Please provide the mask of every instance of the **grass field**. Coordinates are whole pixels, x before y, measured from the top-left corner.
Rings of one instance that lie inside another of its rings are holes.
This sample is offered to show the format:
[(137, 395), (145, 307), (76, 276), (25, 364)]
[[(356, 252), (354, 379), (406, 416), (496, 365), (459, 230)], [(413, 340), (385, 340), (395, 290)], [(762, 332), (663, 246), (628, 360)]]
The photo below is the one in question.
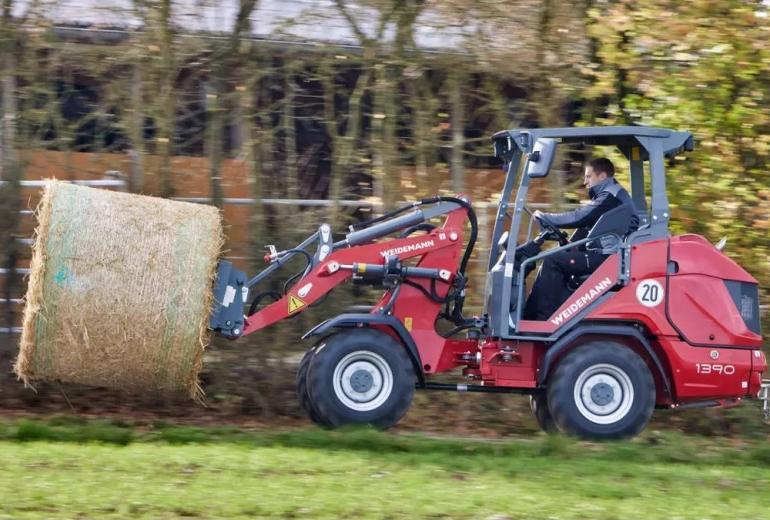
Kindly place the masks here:
[(0, 422), (0, 518), (394, 518), (565, 519), (569, 518), (754, 519), (770, 518), (770, 446), (760, 441), (715, 440), (651, 433), (632, 442), (590, 444), (557, 436), (499, 441), (440, 439), (357, 430), (334, 432), (311, 429), (281, 432), (179, 427), (160, 424), (144, 427), (62, 418), (45, 421)]

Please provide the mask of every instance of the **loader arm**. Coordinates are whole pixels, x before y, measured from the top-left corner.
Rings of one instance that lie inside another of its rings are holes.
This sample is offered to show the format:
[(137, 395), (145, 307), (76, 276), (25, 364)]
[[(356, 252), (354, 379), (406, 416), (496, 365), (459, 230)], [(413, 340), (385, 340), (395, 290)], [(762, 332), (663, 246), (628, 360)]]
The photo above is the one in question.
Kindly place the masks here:
[[(303, 311), (350, 278), (385, 281), (384, 286), (390, 288), (379, 302), (387, 301), (401, 280), (405, 280), (412, 290), (423, 288), (427, 299), (432, 296), (443, 299), (464, 268), (475, 238), (475, 216), (466, 198), (438, 197), (424, 200), (406, 207), (413, 210), (402, 216), (403, 209), (391, 212), (392, 218), (378, 218), (347, 235), (345, 239), (332, 244), (323, 232), (326, 225), (295, 248), (277, 253), (273, 247), (266, 259), (271, 265), (247, 282), (244, 275), (225, 262), (220, 263), (219, 271), (220, 277), (215, 288), (215, 304), (212, 312), (210, 328), (221, 335), (233, 339), (250, 334)], [(245, 303), (247, 292), (297, 254), (304, 254), (309, 260), (308, 268), (289, 290), (272, 303), (250, 315), (242, 316), (237, 309)], [(439, 216), (445, 216), (444, 223), (425, 234), (413, 235), (400, 238), (384, 239), (387, 235), (413, 227)], [(472, 221), (472, 233), (468, 249), (457, 269), (463, 242), (463, 228), (467, 219)], [(311, 256), (305, 249), (321, 240), (315, 256)], [(420, 257), (416, 266), (405, 266), (400, 262)], [(425, 209), (419, 209), (420, 205), (431, 205)], [(244, 301), (238, 301), (242, 293)], [(397, 289), (393, 298), (398, 296)]]
[[(252, 315), (246, 318), (243, 335), (250, 334), (304, 310), (339, 285), (357, 274), (364, 274), (368, 266), (384, 266), (386, 257), (396, 257), (401, 261), (416, 257), (431, 258), (437, 252), (447, 250), (458, 252), (462, 245), (462, 228), (458, 225), (446, 225), (427, 234), (357, 246), (335, 251), (305, 276), (298, 280), (290, 290), (283, 297)], [(437, 278), (447, 289), (455, 277), (457, 254), (440, 255), (452, 260), (452, 264), (442, 265), (440, 267), (424, 268), (416, 278), (433, 279), (427, 276), (428, 271), (435, 270), (440, 277), (443, 270), (446, 274), (445, 279)]]

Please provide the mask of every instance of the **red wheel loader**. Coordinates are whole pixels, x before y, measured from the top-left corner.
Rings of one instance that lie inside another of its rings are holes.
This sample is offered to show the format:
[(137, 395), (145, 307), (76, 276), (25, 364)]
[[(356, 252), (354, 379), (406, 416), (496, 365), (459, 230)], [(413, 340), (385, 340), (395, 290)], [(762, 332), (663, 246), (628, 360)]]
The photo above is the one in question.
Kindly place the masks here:
[[(691, 133), (648, 127), (588, 127), (507, 130), (493, 135), (494, 154), (503, 161), (506, 175), (494, 225), (482, 314), (470, 317), (463, 314), (468, 262), (478, 234), (475, 212), (466, 196), (427, 198), (351, 227), (344, 239), (335, 241), (327, 224), (296, 247), (278, 252), (272, 245), (266, 259), (270, 265), (250, 280), (226, 261), (220, 264), (210, 328), (219, 334), (234, 340), (302, 312), (345, 281), (383, 288), (381, 299), (368, 307), (358, 307), (318, 324), (302, 337), (316, 341), (301, 361), (296, 380), (300, 403), (314, 423), (330, 427), (359, 422), (388, 429), (408, 411), (415, 389), (527, 394), (540, 427), (591, 439), (627, 438), (643, 431), (655, 408), (729, 406), (751, 397), (762, 398), (766, 416), (770, 382), (761, 378), (768, 365), (761, 347), (758, 281), (716, 247), (697, 234), (669, 235), (670, 211), (666, 192), (665, 159), (694, 148)], [(624, 204), (601, 216), (583, 240), (568, 242), (564, 234), (542, 218), (539, 235), (532, 241), (534, 219), (526, 204), (530, 183), (547, 176), (558, 145), (615, 146), (629, 161), (632, 204)], [(528, 272), (551, 254), (577, 247), (601, 248), (607, 259), (592, 274), (571, 281), (573, 293), (548, 320), (537, 321), (522, 319)], [(261, 282), (298, 254), (307, 260), (307, 269), (280, 294), (264, 292), (249, 296)], [(434, 374), (456, 370), (462, 373), (463, 383), (451, 384), (432, 382)], [(449, 333), (437, 333), (438, 320), (452, 322)], [(532, 248), (546, 240), (559, 242), (551, 249)], [(276, 301), (261, 305), (268, 296)]]

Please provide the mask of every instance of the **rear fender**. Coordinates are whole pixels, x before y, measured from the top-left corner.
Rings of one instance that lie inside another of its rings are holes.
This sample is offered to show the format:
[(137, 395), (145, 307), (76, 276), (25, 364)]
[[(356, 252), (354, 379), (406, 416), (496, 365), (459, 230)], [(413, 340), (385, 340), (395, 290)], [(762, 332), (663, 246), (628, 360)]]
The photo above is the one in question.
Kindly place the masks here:
[(376, 314), (346, 313), (324, 321), (312, 328), (302, 336), (302, 340), (315, 336), (322, 335), (333, 329), (362, 327), (363, 326), (381, 328), (391, 331), (393, 336), (403, 345), (412, 363), (420, 387), (425, 386), (425, 377), (417, 347), (411, 335), (400, 321), (395, 316)]
[(578, 344), (580, 339), (585, 336), (601, 337), (618, 340), (620, 336), (623, 340), (630, 340), (638, 345), (649, 358), (653, 366), (653, 377), (661, 383), (664, 397), (673, 402), (673, 396), (669, 377), (658, 355), (646, 337), (635, 327), (631, 325), (586, 324), (579, 326), (567, 333), (547, 349), (541, 363), (538, 375), (538, 386), (542, 387), (559, 359)]

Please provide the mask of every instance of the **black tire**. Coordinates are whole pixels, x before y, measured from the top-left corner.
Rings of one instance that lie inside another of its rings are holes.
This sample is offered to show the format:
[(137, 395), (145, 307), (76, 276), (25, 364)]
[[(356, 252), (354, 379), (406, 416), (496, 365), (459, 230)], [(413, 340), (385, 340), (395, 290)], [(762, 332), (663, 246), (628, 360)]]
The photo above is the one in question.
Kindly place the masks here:
[(655, 404), (655, 385), (649, 369), (644, 361), (635, 352), (621, 344), (604, 341), (583, 344), (567, 354), (559, 363), (548, 381), (547, 398), (549, 411), (559, 429), (570, 434), (586, 439), (599, 440), (633, 437), (642, 431), (650, 420)]
[(314, 423), (321, 426), (326, 426), (319, 415), (317, 411), (314, 407), (310, 398), (307, 387), (307, 373), (313, 355), (318, 345), (317, 343), (306, 352), (300, 362), (296, 376), (296, 390), (299, 403), (301, 408)]
[(547, 433), (555, 433), (559, 432), (558, 426), (556, 424), (551, 415), (547, 405), (547, 399), (545, 393), (539, 393), (530, 395), (530, 408), (537, 423), (541, 430)]
[(349, 424), (368, 424), (385, 430), (397, 423), (409, 409), (415, 391), (415, 376), (413, 368), (403, 346), (385, 333), (371, 329), (352, 329), (340, 332), (328, 337), (324, 343), (319, 345), (311, 359), (307, 377), (308, 392), (314, 408), (323, 422), (333, 428)]

